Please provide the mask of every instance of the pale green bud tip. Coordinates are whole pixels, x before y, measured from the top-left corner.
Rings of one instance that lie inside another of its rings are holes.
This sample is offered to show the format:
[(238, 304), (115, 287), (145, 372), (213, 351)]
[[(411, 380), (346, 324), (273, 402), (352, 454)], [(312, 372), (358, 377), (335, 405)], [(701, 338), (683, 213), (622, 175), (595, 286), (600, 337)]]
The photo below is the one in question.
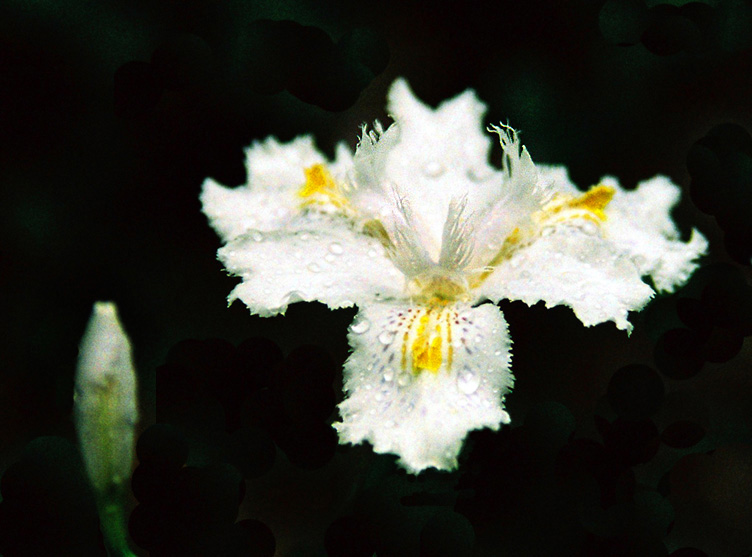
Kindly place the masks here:
[(75, 420), (83, 458), (92, 486), (100, 493), (118, 486), (130, 476), (133, 453), (134, 430), (138, 417), (135, 370), (133, 366), (130, 342), (119, 320), (116, 305), (111, 302), (96, 302), (80, 346), (78, 364), (75, 382)]

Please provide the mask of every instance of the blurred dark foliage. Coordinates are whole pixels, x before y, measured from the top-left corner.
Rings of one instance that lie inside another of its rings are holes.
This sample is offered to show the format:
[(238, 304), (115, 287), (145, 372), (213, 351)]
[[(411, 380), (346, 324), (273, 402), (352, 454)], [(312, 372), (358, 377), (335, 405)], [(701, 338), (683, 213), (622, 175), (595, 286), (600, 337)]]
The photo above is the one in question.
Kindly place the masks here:
[[(70, 418), (76, 349), (94, 300), (115, 299), (135, 348), (143, 402), (129, 528), (141, 555), (439, 556), (514, 555), (745, 557), (752, 553), (750, 530), (752, 387), (750, 379), (752, 216), (752, 6), (740, 0), (659, 3), (646, 0), (415, 3), (251, 2), (200, 0), (118, 1), (104, 4), (10, 0), (0, 3), (0, 255), (1, 310), (8, 325), (2, 339), (0, 552), (4, 555), (105, 555), (95, 509), (74, 445)], [(694, 225), (710, 239), (710, 253), (685, 287), (657, 297), (644, 312), (630, 316), (636, 327), (630, 340), (608, 323), (585, 330), (569, 310), (502, 302), (514, 342), (515, 391), (507, 398), (513, 426), (470, 434), (455, 473), (404, 474), (393, 455), (375, 455), (369, 446), (339, 447), (334, 430), (351, 311), (331, 312), (317, 304), (295, 305), (282, 318), (260, 319), (224, 299), (237, 280), (224, 276), (214, 256), (219, 242), (201, 214), (198, 193), (207, 175), (229, 186), (245, 183), (244, 147), (271, 134), (284, 141), (308, 132), (329, 156), (338, 140), (353, 146), (361, 123), (385, 118), (384, 93), (395, 77), (406, 76), (420, 98), (433, 105), (471, 87), (488, 106), (487, 122), (506, 121), (519, 129), (535, 161), (567, 164), (572, 179), (583, 188), (612, 173), (628, 188), (658, 173), (668, 175), (685, 190), (674, 216), (685, 239)]]
[(9, 557), (33, 557), (43, 555), (76, 555), (98, 557), (107, 555), (100, 532), (95, 499), (84, 474), (77, 448), (67, 440), (59, 437), (39, 437), (28, 445), (19, 459), (4, 471), (0, 485), (1, 500), (0, 505), (0, 554)]

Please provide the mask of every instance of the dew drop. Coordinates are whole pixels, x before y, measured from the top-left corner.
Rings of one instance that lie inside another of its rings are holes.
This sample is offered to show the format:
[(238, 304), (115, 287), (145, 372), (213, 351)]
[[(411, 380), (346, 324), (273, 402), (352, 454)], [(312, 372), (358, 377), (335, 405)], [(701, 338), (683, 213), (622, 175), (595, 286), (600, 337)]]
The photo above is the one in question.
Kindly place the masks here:
[(362, 334), (370, 329), (370, 321), (364, 318), (353, 324), (350, 328), (351, 331), (356, 334)]
[(378, 339), (382, 344), (387, 345), (391, 344), (394, 340), (395, 336), (394, 332), (385, 330), (379, 334)]
[(307, 268), (310, 272), (317, 273), (321, 271), (321, 268), (317, 263), (313, 262), (307, 266)]
[(469, 179), (474, 182), (482, 182), (491, 176), (489, 174), (481, 169), (471, 168), (467, 170), (466, 174)]
[(475, 392), (478, 388), (480, 384), (480, 378), (470, 368), (466, 367), (460, 372), (457, 380), (457, 384), (460, 391), (465, 394), (469, 395)]
[(335, 261), (335, 259), (336, 259), (334, 255), (330, 253), (328, 253), (324, 258), (327, 262), (331, 263)]
[(409, 373), (405, 372), (407, 373), (402, 373), (398, 376), (397, 380), (397, 384), (401, 387), (404, 387), (408, 385), (412, 382), (412, 377)]
[(394, 371), (392, 368), (388, 368), (384, 371), (383, 378), (384, 380), (388, 382), (392, 381), (394, 377)]
[(580, 229), (587, 235), (591, 236), (596, 234), (598, 230), (597, 226), (594, 222), (586, 221), (581, 224)]
[(260, 231), (256, 230), (255, 230), (251, 232), (251, 237), (255, 242), (259, 242), (263, 241), (264, 237), (264, 236)]
[(423, 166), (423, 170), (424, 174), (430, 177), (435, 178), (441, 176), (445, 170), (443, 166), (437, 161), (431, 161)]
[(498, 356), (497, 357), (502, 355), (502, 351), (501, 350), (497, 350), (494, 352), (494, 356)]
[(384, 397), (383, 393), (380, 392), (375, 395), (375, 400), (379, 402), (383, 400), (384, 398)]
[(376, 257), (377, 253), (377, 252), (374, 248), (370, 248), (367, 253), (368, 256), (374, 258), (372, 257)]
[(339, 255), (343, 253), (343, 248), (341, 244), (337, 242), (332, 242), (329, 246), (329, 248), (328, 248), (331, 253), (335, 255)]
[(309, 234), (306, 232), (302, 232), (298, 235), (301, 241), (306, 241), (310, 239), (310, 234)]

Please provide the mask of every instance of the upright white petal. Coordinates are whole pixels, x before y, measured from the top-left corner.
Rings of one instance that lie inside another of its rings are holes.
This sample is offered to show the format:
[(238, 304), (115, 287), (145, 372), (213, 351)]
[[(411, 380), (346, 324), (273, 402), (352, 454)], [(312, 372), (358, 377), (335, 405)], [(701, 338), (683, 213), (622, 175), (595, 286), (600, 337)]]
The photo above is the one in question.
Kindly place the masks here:
[(401, 297), (404, 285), (402, 276), (387, 257), (379, 241), (356, 231), (346, 219), (322, 214), (308, 216), (290, 222), (284, 230), (267, 232), (253, 231), (235, 239), (219, 250), (219, 258), (229, 271), (241, 277), (243, 281), (230, 293), (229, 302), (240, 298), (256, 315), (267, 316), (284, 313), (289, 304), (301, 301), (320, 301), (334, 308), (349, 307), (355, 304), (366, 304), (375, 300)]
[(471, 91), (467, 91), (443, 103), (436, 109), (427, 106), (414, 96), (404, 79), (394, 81), (389, 93), (388, 110), (396, 122), (384, 132), (365, 133), (354, 156), (354, 190), (352, 197), (353, 202), (361, 211), (379, 217), (389, 233), (400, 223), (399, 214), (395, 212), (395, 197), (404, 199), (415, 215), (415, 228), (419, 230), (424, 247), (435, 261), (439, 260), (444, 224), (452, 204), (467, 197), (468, 213), (485, 205), (498, 194), (494, 186), (502, 182), (502, 174), (487, 163), (492, 140), (481, 121), (486, 108)]
[(205, 180), (200, 198), (204, 211), (214, 228), (225, 242), (250, 230), (268, 231), (280, 228), (300, 213), (301, 198), (296, 194), (306, 182), (305, 170), (316, 164), (327, 164), (330, 172), (336, 179), (343, 181), (352, 164), (352, 155), (343, 144), (337, 146), (335, 162), (328, 164), (324, 155), (316, 150), (312, 136), (301, 136), (285, 144), (271, 137), (262, 142), (254, 142), (246, 151), (247, 184), (236, 188), (228, 188), (209, 178)]
[(681, 242), (679, 232), (670, 216), (671, 209), (679, 202), (681, 190), (666, 177), (657, 176), (649, 180), (641, 182), (634, 191), (626, 191), (621, 188), (616, 179), (609, 177), (603, 178), (601, 182), (616, 188), (617, 193), (608, 208), (608, 219), (604, 224), (604, 231), (607, 237), (621, 249), (629, 253), (643, 276), (650, 276), (659, 291), (673, 291), (675, 287), (684, 283), (698, 266), (696, 260), (706, 252), (708, 244), (704, 236), (694, 228), (687, 243)]
[(119, 321), (115, 304), (108, 302), (96, 302), (80, 347), (74, 394), (76, 427), (87, 472), (94, 489), (103, 492), (126, 481), (130, 476), (133, 454), (134, 429), (138, 418), (136, 384), (136, 378), (132, 360), (130, 343)]
[[(430, 308), (395, 303), (370, 305), (360, 309), (348, 337), (353, 351), (345, 366), (345, 389), (348, 396), (339, 406), (343, 422), (335, 424), (342, 443), (371, 442), (377, 453), (394, 453), (400, 457), (400, 463), (413, 474), (430, 467), (446, 470), (453, 469), (464, 439), (469, 431), (487, 427), (495, 430), (511, 420), (503, 407), (504, 396), (511, 390), (513, 378), (509, 369), (511, 344), (504, 319), (497, 307), (488, 304), (473, 308), (466, 306), (450, 306)], [(421, 364), (431, 369), (420, 369)]]

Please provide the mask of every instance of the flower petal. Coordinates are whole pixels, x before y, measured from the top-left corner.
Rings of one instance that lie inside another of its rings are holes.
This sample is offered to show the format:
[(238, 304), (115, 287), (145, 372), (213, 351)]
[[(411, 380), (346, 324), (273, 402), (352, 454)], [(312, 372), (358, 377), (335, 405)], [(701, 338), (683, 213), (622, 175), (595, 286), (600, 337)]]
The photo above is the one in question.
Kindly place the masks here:
[(315, 213), (304, 215), (290, 222), (284, 230), (265, 232), (255, 230), (235, 239), (219, 250), (218, 256), (229, 272), (243, 277), (243, 282), (234, 289), (228, 298), (230, 302), (240, 298), (257, 315), (268, 316), (284, 312), (289, 304), (300, 301), (320, 301), (334, 309), (381, 299), (391, 299), (402, 295), (402, 276), (387, 257), (384, 249), (378, 240), (356, 232), (346, 219)]
[[(219, 235), (227, 241), (250, 230), (268, 231), (280, 228), (298, 213), (301, 200), (295, 193), (306, 183), (305, 169), (317, 164), (325, 164), (327, 159), (316, 149), (311, 136), (300, 136), (288, 143), (281, 143), (275, 138), (271, 137), (262, 142), (255, 142), (246, 152), (247, 184), (236, 188), (227, 188), (210, 179), (205, 180), (200, 197), (204, 212)], [(352, 165), (352, 155), (344, 145), (337, 146), (335, 161), (327, 166), (336, 180), (343, 180)]]
[(698, 266), (695, 260), (706, 252), (708, 243), (703, 235), (694, 228), (688, 243), (680, 242), (680, 234), (670, 216), (670, 211), (679, 201), (681, 190), (666, 177), (658, 176), (640, 183), (634, 191), (622, 190), (615, 178), (607, 177), (600, 182), (615, 188), (617, 192), (608, 208), (608, 218), (604, 225), (604, 231), (608, 238), (621, 249), (628, 252), (643, 276), (649, 275), (659, 291), (673, 291), (675, 287), (684, 283)]
[(499, 194), (498, 185), (503, 179), (501, 173), (488, 164), (488, 154), (491, 147), (491, 138), (480, 123), (486, 108), (470, 89), (434, 109), (415, 97), (405, 80), (397, 79), (389, 91), (388, 111), (396, 122), (384, 132), (378, 124), (375, 131), (363, 134), (354, 158), (355, 189), (351, 198), (361, 212), (381, 219), (389, 235), (400, 221), (400, 215), (394, 212), (395, 196), (402, 197), (419, 219), (412, 225), (419, 231), (424, 246), (435, 262), (439, 259), (442, 235), (451, 204), (467, 196), (469, 212), (482, 207)]
[(353, 351), (345, 366), (345, 387), (348, 397), (339, 406), (343, 422), (335, 424), (342, 443), (371, 442), (375, 452), (398, 454), (402, 465), (413, 474), (430, 467), (446, 470), (454, 468), (464, 439), (469, 431), (487, 427), (495, 430), (511, 420), (503, 407), (503, 398), (512, 388), (513, 378), (509, 369), (511, 343), (503, 316), (496, 306), (488, 304), (473, 308), (466, 306), (413, 307), (396, 303), (380, 303), (362, 308), (350, 330), (349, 339)]
[(492, 300), (522, 300), (530, 306), (543, 299), (548, 307), (563, 305), (570, 306), (586, 327), (607, 321), (613, 321), (618, 328), (630, 331), (632, 326), (626, 318), (629, 311), (641, 309), (652, 297), (653, 291), (641, 278), (639, 270), (629, 257), (613, 243), (601, 237), (595, 224), (585, 219), (578, 219), (545, 228), (530, 244), (519, 249), (499, 265), (480, 287), (481, 293)]
[[(694, 228), (687, 243), (680, 242), (680, 234), (670, 216), (672, 208), (679, 202), (681, 189), (664, 176), (660, 176), (638, 183), (636, 190), (624, 190), (614, 177), (601, 178), (600, 184), (615, 189), (615, 194), (605, 211), (607, 218), (601, 225), (604, 235), (620, 249), (628, 253), (638, 267), (642, 276), (650, 276), (659, 291), (673, 291), (675, 287), (684, 283), (698, 266), (695, 260), (706, 252), (708, 244), (704, 236)], [(537, 165), (542, 180), (551, 184), (554, 191), (569, 196), (578, 196), (583, 193), (570, 181), (566, 167), (560, 166)]]

